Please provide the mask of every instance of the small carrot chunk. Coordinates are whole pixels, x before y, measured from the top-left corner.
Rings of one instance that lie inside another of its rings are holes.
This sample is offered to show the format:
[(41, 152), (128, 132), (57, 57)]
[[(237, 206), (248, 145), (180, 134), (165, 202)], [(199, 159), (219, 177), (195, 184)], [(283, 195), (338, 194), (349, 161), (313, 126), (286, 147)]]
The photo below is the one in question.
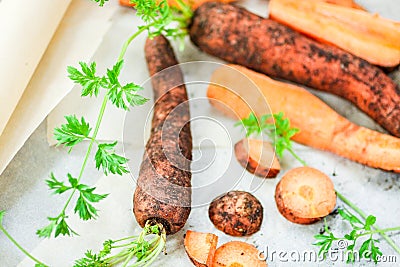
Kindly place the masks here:
[(213, 263), (213, 267), (266, 267), (267, 263), (260, 259), (260, 252), (252, 245), (244, 242), (238, 241), (231, 241), (223, 245), (216, 250), (214, 259)]
[(188, 230), (185, 237), (184, 242), (185, 251), (195, 266), (200, 267), (211, 267), (218, 241), (218, 236), (210, 233), (204, 233)]
[(300, 167), (291, 170), (284, 175), (276, 187), (275, 196), (276, 203), (279, 211), (285, 218), (292, 222), (302, 224), (310, 224), (315, 222), (332, 212), (336, 204), (336, 195), (332, 181), (328, 176), (316, 169), (309, 167)]
[(257, 176), (265, 178), (275, 178), (278, 174), (280, 170), (280, 164), (276, 155), (274, 149), (270, 143), (266, 141), (251, 139), (246, 138), (241, 140), (235, 144), (235, 154), (237, 159), (239, 163), (251, 173), (255, 174)]

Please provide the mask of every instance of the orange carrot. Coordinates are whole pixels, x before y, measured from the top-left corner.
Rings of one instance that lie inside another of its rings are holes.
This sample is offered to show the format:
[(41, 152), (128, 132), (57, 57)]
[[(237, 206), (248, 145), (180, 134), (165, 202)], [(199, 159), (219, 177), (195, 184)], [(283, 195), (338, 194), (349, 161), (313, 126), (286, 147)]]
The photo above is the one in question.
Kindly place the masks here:
[(204, 233), (192, 231), (188, 230), (185, 235), (184, 244), (185, 250), (187, 254), (195, 266), (200, 267), (211, 267), (218, 241), (218, 236), (210, 233)]
[[(270, 113), (284, 112), (285, 116), (290, 119), (292, 127), (297, 128), (301, 131), (292, 137), (294, 141), (316, 148), (332, 152), (368, 166), (385, 170), (400, 172), (400, 139), (386, 134), (381, 133), (356, 125), (340, 115), (318, 98), (304, 89), (297, 86), (273, 80), (267, 76), (237, 65), (230, 65), (230, 67), (221, 67), (214, 72), (211, 79), (212, 83), (221, 84), (225, 86), (210, 85), (207, 94), (212, 105), (218, 109), (236, 119), (247, 117), (252, 110), (258, 116)], [(257, 85), (261, 92), (254, 90), (244, 83), (245, 79), (249, 79)], [(269, 103), (270, 109), (264, 103)]]
[(311, 37), (323, 42), (333, 44), (355, 55), (368, 61), (373, 64), (388, 67), (398, 66), (400, 62), (400, 24), (390, 20), (381, 17), (375, 14), (371, 14), (365, 11), (329, 3), (317, 0), (308, 1), (286, 0), (271, 0), (269, 6), (270, 18), (287, 25)]
[(352, 0), (313, 0), (316, 1), (325, 1), (325, 2), (334, 4), (347, 7), (363, 10), (365, 10), (366, 9)]

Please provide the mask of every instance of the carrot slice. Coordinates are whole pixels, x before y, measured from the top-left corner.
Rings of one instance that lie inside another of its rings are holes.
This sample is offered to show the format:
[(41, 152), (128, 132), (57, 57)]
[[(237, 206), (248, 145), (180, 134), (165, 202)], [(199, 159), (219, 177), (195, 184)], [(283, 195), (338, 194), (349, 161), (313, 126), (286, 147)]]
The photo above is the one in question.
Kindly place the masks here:
[(218, 241), (218, 236), (210, 233), (204, 233), (188, 230), (185, 235), (184, 244), (185, 250), (187, 254), (195, 266), (200, 267), (211, 267)]
[[(211, 77), (211, 84), (208, 88), (207, 94), (211, 104), (219, 110), (235, 119), (248, 117), (252, 111), (258, 116), (266, 114), (283, 112), (290, 121), (293, 127), (301, 131), (292, 137), (294, 141), (316, 148), (329, 151), (371, 167), (400, 172), (400, 138), (381, 133), (356, 125), (340, 115), (321, 100), (303, 88), (293, 85), (273, 80), (267, 76), (237, 65), (228, 65), (232, 68), (224, 66), (217, 69)], [(258, 86), (260, 92), (252, 91), (243, 81), (253, 82)], [(263, 103), (269, 103), (269, 109)], [(226, 87), (215, 85), (220, 84)]]
[(386, 67), (391, 67), (399, 65), (400, 61), (400, 24), (398, 23), (381, 17), (376, 14), (371, 14), (365, 11), (346, 7), (320, 1), (275, 0), (271, 0), (269, 6), (270, 18), (280, 22), (322, 42), (333, 44), (345, 50), (374, 64)]
[(275, 196), (276, 203), (279, 211), (285, 218), (292, 222), (302, 224), (310, 224), (315, 222), (332, 212), (336, 204), (336, 195), (332, 181), (328, 176), (316, 169), (309, 167), (301, 167), (290, 170), (286, 173), (276, 187)]
[(244, 242), (238, 241), (231, 241), (223, 245), (216, 250), (214, 259), (212, 267), (266, 267), (267, 263), (259, 258), (259, 251), (252, 245)]
[(280, 170), (280, 164), (278, 159), (272, 146), (269, 142), (260, 140), (246, 138), (241, 140), (235, 144), (235, 155), (239, 163), (251, 173), (255, 174), (257, 176), (265, 178), (275, 178), (278, 174)]

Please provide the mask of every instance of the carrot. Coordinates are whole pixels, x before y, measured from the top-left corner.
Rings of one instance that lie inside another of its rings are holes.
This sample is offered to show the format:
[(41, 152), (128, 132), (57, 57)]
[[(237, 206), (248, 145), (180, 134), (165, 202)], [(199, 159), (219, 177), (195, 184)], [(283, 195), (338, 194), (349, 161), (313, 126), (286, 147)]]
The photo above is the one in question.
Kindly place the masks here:
[(218, 241), (218, 236), (210, 233), (204, 233), (188, 230), (185, 235), (184, 244), (185, 250), (190, 259), (196, 267), (211, 267)]
[[(355, 2), (356, 1), (350, 0), (313, 0), (316, 1), (323, 1), (325, 2), (334, 4), (346, 7), (353, 8), (361, 10), (365, 10), (365, 8)], [(312, 0), (307, 0), (310, 1)]]
[(257, 198), (248, 192), (242, 191), (230, 191), (214, 199), (209, 206), (209, 218), (216, 228), (231, 236), (248, 236), (253, 234), (260, 230), (263, 218), (263, 207)]
[(235, 267), (267, 267), (267, 263), (260, 259), (262, 255), (253, 245), (240, 241), (233, 241), (226, 243), (217, 249), (214, 258), (213, 267), (228, 267), (226, 266)]
[(269, 6), (270, 18), (288, 26), (311, 37), (323, 42), (333, 44), (373, 64), (388, 67), (393, 67), (399, 65), (400, 61), (400, 24), (394, 22), (380, 17), (378, 15), (355, 9), (318, 1), (276, 0), (271, 0)]
[(274, 149), (269, 142), (260, 140), (246, 138), (241, 140), (235, 144), (235, 155), (239, 163), (246, 169), (257, 176), (265, 178), (275, 178), (278, 174), (280, 170), (280, 165), (276, 155), (275, 154)]
[(137, 221), (143, 228), (147, 221), (154, 221), (163, 225), (167, 234), (174, 234), (184, 226), (191, 210), (191, 181), (190, 162), (192, 158), (192, 140), (189, 121), (190, 117), (187, 92), (183, 83), (182, 73), (178, 67), (168, 68), (177, 64), (173, 51), (167, 39), (161, 36), (146, 40), (145, 51), (146, 59), (150, 75), (154, 75), (151, 79), (154, 93), (154, 111), (151, 134), (145, 148), (145, 152), (141, 166), (134, 196), (134, 213)]
[(277, 22), (260, 17), (242, 8), (231, 5), (216, 3), (205, 3), (195, 11), (190, 29), (190, 35), (192, 42), (205, 52), (219, 57), (229, 62), (239, 64), (272, 76), (289, 80), (344, 97), (352, 102), (391, 133), (400, 137), (400, 98), (398, 86), (381, 70), (365, 61), (338, 48), (317, 42), (304, 36)]
[(276, 204), (279, 211), (285, 218), (292, 222), (302, 224), (310, 224), (319, 220), (332, 212), (336, 204), (336, 195), (333, 184), (328, 176), (316, 169), (309, 167), (298, 167), (287, 172), (276, 186), (275, 197)]
[[(290, 121), (292, 127), (300, 129), (300, 132), (293, 136), (294, 141), (316, 148), (328, 151), (372, 167), (391, 171), (400, 172), (400, 139), (386, 134), (381, 133), (356, 125), (340, 115), (318, 98), (306, 90), (300, 87), (273, 80), (267, 76), (237, 65), (232, 65), (228, 67), (221, 67), (214, 72), (210, 82), (217, 85), (210, 85), (207, 92), (211, 104), (226, 114), (236, 119), (248, 117), (249, 113), (254, 112), (258, 117), (265, 114), (283, 112)], [(250, 86), (254, 82), (258, 87), (260, 92)], [(266, 105), (262, 103), (268, 103), (271, 110)], [(217, 86), (219, 84), (224, 86)]]

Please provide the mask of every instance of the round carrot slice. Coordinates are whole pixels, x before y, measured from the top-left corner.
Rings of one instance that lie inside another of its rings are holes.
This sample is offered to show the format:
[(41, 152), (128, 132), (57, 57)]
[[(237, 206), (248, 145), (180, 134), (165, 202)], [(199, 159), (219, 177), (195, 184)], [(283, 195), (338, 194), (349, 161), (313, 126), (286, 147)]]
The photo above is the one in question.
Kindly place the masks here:
[(315, 222), (332, 212), (336, 204), (336, 195), (332, 181), (327, 175), (316, 169), (309, 167), (300, 167), (291, 170), (286, 173), (276, 187), (275, 196), (276, 203), (279, 211), (285, 218), (292, 222), (302, 224), (310, 224)]
[(267, 267), (267, 263), (260, 259), (263, 255), (252, 245), (244, 242), (238, 241), (231, 241), (223, 245), (216, 250), (212, 267)]

